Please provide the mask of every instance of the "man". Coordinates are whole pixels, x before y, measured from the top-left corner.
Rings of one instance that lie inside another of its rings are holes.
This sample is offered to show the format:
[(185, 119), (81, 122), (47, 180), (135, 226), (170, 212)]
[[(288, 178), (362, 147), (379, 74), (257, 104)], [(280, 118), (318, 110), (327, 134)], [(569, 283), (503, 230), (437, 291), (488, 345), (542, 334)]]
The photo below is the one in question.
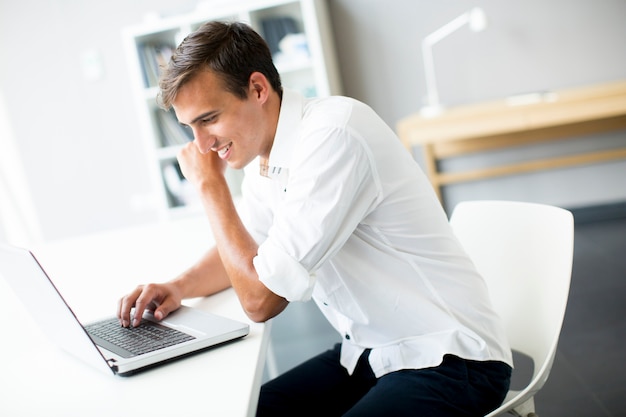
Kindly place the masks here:
[[(367, 105), (345, 97), (310, 99), (283, 89), (266, 43), (246, 24), (209, 22), (179, 45), (160, 81), (162, 108), (173, 108), (180, 122), (192, 129), (195, 138), (178, 155), (183, 174), (197, 188), (217, 244), (196, 264), (168, 283), (140, 286), (119, 301), (118, 315), (123, 326), (130, 325), (132, 307), (139, 318), (145, 309), (151, 309), (159, 320), (180, 306), (182, 299), (213, 294), (232, 285), (246, 314), (259, 323), (278, 315), (292, 301), (314, 300), (344, 341), (261, 387), (258, 416), (482, 416), (499, 405), (508, 389), (512, 360), (501, 324), (491, 308), (486, 287), (452, 233), (447, 218), (425, 176), (392, 131)], [(236, 211), (224, 175), (225, 166), (245, 169), (242, 206)]]

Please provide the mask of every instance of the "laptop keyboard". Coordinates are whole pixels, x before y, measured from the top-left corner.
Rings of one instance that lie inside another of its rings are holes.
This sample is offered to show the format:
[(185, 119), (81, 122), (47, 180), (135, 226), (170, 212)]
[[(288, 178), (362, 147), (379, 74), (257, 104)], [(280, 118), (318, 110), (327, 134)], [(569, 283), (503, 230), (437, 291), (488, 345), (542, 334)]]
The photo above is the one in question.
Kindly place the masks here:
[(112, 318), (86, 325), (85, 329), (96, 344), (124, 358), (127, 358), (150, 352), (194, 339), (194, 337), (190, 335), (172, 328), (167, 327), (151, 321), (143, 320), (138, 327), (130, 327), (126, 328), (121, 326), (117, 318)]

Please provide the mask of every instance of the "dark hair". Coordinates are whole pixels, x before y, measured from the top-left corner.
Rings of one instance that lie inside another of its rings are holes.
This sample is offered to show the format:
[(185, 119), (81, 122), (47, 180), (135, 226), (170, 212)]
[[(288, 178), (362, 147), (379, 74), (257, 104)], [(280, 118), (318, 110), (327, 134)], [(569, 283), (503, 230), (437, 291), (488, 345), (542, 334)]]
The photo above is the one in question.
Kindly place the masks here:
[(211, 21), (204, 24), (197, 30), (186, 37), (176, 49), (161, 75), (159, 82), (160, 91), (158, 97), (159, 105), (166, 110), (170, 108), (180, 88), (198, 72), (207, 69), (216, 73), (222, 80), (225, 89), (241, 99), (247, 99), (249, 78), (252, 73), (257, 71), (265, 75), (274, 90), (282, 96), (282, 89), (280, 76), (273, 63), (271, 53), (267, 44), (262, 37), (249, 26), (243, 23), (235, 22), (230, 23), (215, 21)]

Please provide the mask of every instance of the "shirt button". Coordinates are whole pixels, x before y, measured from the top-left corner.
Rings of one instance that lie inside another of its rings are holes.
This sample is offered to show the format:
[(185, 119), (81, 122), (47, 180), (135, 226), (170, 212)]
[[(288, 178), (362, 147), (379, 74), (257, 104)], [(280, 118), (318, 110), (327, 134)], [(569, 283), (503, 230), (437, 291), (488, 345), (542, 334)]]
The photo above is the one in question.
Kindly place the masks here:
[(346, 340), (350, 340), (350, 335), (349, 334), (345, 334), (345, 336), (344, 336)]

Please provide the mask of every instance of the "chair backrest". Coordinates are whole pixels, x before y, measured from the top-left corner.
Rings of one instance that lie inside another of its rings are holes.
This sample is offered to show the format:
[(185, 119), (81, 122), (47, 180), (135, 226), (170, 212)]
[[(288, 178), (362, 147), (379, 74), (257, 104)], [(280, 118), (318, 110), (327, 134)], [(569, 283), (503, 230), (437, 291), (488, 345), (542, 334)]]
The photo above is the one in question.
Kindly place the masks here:
[(573, 255), (574, 225), (572, 213), (557, 207), (533, 203), (506, 201), (469, 201), (457, 204), (451, 216), (450, 222), (459, 240), (486, 281), (494, 308), (503, 320), (512, 349), (532, 357), (534, 364), (533, 376), (523, 398), (518, 398), (519, 403), (535, 394), (545, 383), (553, 362), (565, 312), (569, 292)]

